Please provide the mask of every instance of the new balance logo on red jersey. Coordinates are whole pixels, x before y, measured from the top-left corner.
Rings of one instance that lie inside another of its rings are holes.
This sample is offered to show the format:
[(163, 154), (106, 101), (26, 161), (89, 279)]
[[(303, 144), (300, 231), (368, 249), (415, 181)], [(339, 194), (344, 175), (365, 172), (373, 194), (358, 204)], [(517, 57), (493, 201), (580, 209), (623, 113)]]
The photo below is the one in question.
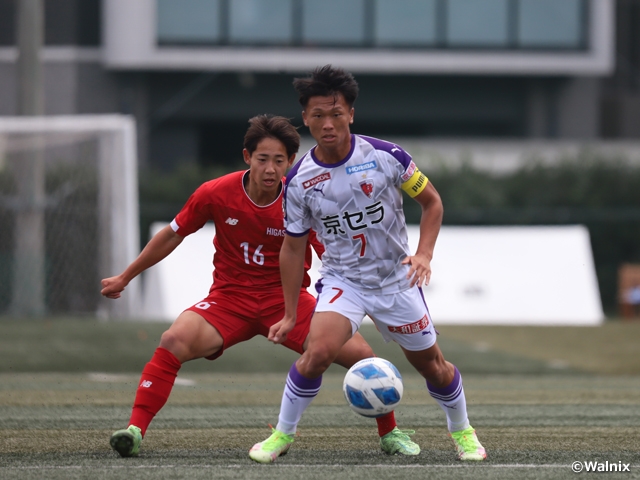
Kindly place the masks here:
[(151, 387), (153, 382), (152, 382), (148, 380), (144, 380), (140, 385), (140, 387), (147, 388)]
[(226, 224), (233, 225), (237, 225), (238, 223), (238, 219), (236, 219), (229, 217), (225, 222)]

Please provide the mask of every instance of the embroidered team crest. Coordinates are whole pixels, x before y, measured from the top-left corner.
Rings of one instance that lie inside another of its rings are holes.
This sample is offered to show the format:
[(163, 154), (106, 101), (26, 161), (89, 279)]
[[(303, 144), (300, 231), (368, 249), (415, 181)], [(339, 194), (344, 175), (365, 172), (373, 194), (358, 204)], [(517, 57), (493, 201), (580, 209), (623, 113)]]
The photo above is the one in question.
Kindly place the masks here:
[(372, 198), (373, 194), (373, 192), (374, 184), (372, 180), (365, 180), (359, 183), (363, 192), (367, 197)]

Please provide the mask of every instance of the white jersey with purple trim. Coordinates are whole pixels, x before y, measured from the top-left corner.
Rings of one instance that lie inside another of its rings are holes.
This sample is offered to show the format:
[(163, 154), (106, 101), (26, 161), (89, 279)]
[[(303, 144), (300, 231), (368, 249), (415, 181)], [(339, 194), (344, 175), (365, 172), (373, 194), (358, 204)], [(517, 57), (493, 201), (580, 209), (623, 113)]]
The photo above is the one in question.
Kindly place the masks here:
[(414, 175), (416, 167), (409, 154), (396, 144), (369, 137), (352, 134), (350, 151), (346, 158), (335, 164), (324, 164), (315, 157), (313, 148), (292, 168), (287, 177), (285, 196), (285, 227), (288, 235), (301, 236), (313, 229), (325, 247), (320, 274), (324, 277), (333, 276), (356, 288), (372, 293), (390, 294), (406, 290), (411, 286), (406, 277), (410, 268), (400, 262), (410, 254), (400, 186)]

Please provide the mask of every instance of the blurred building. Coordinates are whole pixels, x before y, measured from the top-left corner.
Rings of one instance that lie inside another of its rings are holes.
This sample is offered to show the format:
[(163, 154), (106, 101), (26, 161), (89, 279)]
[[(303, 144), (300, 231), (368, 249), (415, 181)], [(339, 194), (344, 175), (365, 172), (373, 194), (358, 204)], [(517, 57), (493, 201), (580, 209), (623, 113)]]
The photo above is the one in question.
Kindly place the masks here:
[[(640, 138), (640, 2), (633, 0), (105, 0), (46, 0), (45, 52), (46, 114), (104, 113), (109, 112), (131, 113), (137, 118), (141, 164), (170, 170), (180, 162), (210, 163), (237, 160), (248, 117), (267, 112), (289, 116), (300, 122), (300, 108), (291, 85), (292, 78), (328, 62), (353, 72), (362, 87), (353, 131), (372, 135), (429, 138), (571, 139)], [(0, 0), (0, 115), (16, 114), (16, 0)]]

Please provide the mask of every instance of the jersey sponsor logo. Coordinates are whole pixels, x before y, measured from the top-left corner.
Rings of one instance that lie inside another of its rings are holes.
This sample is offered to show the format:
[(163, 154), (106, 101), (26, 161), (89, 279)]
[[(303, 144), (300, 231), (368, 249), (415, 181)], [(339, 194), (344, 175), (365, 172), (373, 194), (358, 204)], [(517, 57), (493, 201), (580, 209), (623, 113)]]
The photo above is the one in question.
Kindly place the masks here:
[(357, 173), (371, 169), (377, 168), (377, 164), (375, 161), (371, 161), (366, 163), (352, 166), (348, 166), (346, 169), (346, 173), (349, 174)]
[(239, 220), (229, 217), (225, 222), (226, 224), (233, 225), (237, 225)]
[(393, 333), (406, 334), (411, 334), (419, 332), (425, 330), (429, 325), (429, 320), (426, 314), (422, 319), (412, 323), (399, 326), (388, 326), (388, 330)]
[(365, 180), (361, 182), (360, 183), (360, 187), (363, 192), (368, 198), (372, 198), (373, 194), (374, 184), (372, 180)]
[(284, 229), (280, 229), (269, 227), (267, 227), (266, 232), (267, 235), (282, 237), (286, 236), (285, 235), (285, 231)]
[(311, 179), (307, 180), (302, 183), (304, 189), (307, 189), (313, 186), (330, 179), (332, 177), (331, 176), (330, 172), (326, 172)]
[(402, 181), (405, 182), (409, 180), (414, 173), (416, 168), (416, 164), (412, 161), (409, 166), (405, 172), (401, 177)]
[(384, 218), (384, 208), (380, 200), (372, 205), (366, 206), (364, 212), (360, 210), (354, 211), (345, 211), (338, 215), (327, 215), (319, 219), (323, 222), (325, 234), (332, 234), (339, 235), (347, 233), (343, 227), (345, 227), (352, 231), (361, 230), (382, 222)]

